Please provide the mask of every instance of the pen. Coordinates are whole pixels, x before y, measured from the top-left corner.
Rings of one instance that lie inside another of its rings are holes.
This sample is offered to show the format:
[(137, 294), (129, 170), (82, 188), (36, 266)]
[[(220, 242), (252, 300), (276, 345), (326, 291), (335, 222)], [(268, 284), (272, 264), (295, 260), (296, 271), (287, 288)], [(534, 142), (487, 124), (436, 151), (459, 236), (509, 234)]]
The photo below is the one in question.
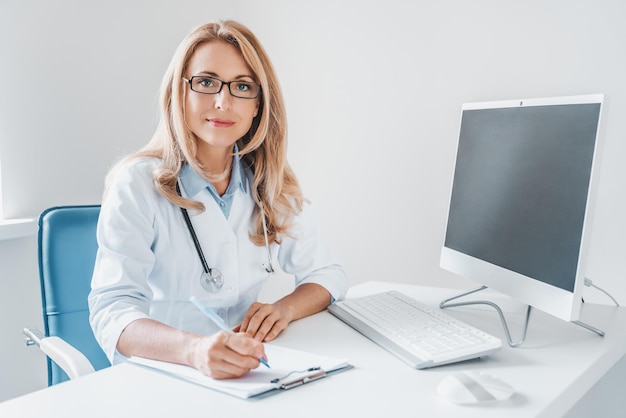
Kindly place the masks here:
[[(230, 333), (234, 333), (226, 324), (221, 317), (216, 314), (213, 310), (204, 305), (193, 295), (190, 299), (193, 304), (203, 313), (217, 325), (223, 330)], [(259, 358), (258, 361), (267, 367), (270, 368), (269, 364), (262, 358)]]

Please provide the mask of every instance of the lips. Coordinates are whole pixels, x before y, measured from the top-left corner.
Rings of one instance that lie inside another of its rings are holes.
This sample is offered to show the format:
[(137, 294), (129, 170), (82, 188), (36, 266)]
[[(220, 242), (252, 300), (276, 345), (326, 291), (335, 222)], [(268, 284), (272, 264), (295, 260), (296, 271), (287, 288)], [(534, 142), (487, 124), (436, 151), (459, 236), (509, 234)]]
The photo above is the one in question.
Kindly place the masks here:
[(217, 118), (211, 118), (213, 119), (208, 119), (209, 124), (214, 127), (219, 128), (226, 128), (231, 126), (235, 123), (234, 122), (229, 120)]

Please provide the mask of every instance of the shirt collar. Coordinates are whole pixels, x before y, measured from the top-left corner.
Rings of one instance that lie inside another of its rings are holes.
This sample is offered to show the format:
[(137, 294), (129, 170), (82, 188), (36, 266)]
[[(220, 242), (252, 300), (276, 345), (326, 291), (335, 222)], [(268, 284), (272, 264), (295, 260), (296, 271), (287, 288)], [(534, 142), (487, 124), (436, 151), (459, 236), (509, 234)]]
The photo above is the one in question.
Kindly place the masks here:
[[(202, 190), (208, 187), (213, 188), (212, 184), (197, 174), (188, 163), (185, 163), (181, 169), (180, 180), (185, 191), (188, 197), (194, 197)], [(237, 154), (238, 150), (237, 144), (234, 148), (235, 155), (233, 157), (231, 177), (228, 188), (232, 190), (233, 187), (238, 187), (242, 192), (247, 192), (247, 178), (244, 172), (244, 167), (241, 163), (239, 155)]]

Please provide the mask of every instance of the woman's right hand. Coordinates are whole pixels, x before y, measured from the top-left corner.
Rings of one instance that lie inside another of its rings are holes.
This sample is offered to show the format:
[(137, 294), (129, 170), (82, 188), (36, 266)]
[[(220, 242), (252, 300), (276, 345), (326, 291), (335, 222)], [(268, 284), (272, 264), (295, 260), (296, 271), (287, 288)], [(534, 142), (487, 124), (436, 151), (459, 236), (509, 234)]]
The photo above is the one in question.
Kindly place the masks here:
[(243, 333), (230, 333), (222, 331), (210, 336), (200, 336), (192, 342), (190, 364), (207, 376), (217, 379), (237, 378), (258, 367), (260, 358), (267, 360), (264, 349), (263, 344)]
[(147, 318), (140, 318), (127, 325), (118, 339), (117, 350), (126, 357), (136, 356), (191, 366), (208, 376), (216, 379), (237, 378), (258, 367), (260, 358), (267, 360), (263, 344), (244, 333), (234, 333), (223, 331), (208, 336), (200, 335), (176, 329), (157, 321)]

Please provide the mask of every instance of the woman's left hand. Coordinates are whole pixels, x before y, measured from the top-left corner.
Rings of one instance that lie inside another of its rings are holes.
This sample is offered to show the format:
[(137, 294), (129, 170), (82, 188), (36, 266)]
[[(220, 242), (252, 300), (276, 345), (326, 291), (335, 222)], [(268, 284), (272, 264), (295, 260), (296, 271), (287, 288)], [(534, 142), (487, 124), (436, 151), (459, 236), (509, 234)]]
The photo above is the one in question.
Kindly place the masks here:
[(269, 304), (255, 302), (250, 307), (240, 325), (234, 328), (234, 332), (244, 332), (256, 340), (263, 342), (267, 342), (273, 340), (287, 327), (290, 321), (285, 311), (275, 304)]
[(234, 332), (243, 332), (255, 339), (262, 342), (268, 342), (274, 340), (291, 322), (318, 312), (326, 308), (331, 300), (331, 295), (323, 286), (313, 283), (305, 283), (296, 287), (293, 292), (272, 304), (254, 302), (250, 307), (240, 325), (234, 328)]

